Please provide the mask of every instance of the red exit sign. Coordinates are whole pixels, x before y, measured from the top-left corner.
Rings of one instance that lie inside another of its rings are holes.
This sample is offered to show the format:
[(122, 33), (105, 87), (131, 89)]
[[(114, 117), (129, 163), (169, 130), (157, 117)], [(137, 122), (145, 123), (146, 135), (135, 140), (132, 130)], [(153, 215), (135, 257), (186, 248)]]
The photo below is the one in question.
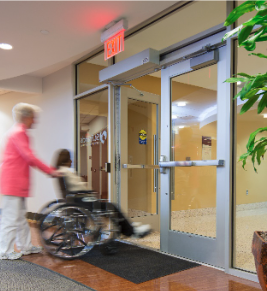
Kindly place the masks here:
[(104, 42), (104, 56), (105, 60), (106, 60), (114, 56), (123, 51), (124, 51), (124, 29), (123, 29), (115, 35), (111, 37)]

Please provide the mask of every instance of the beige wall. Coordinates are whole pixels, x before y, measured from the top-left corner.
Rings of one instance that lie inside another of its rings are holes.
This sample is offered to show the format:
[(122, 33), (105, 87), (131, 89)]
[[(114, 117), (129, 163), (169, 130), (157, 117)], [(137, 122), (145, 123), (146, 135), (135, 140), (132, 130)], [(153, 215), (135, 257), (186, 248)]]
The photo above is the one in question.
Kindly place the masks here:
[[(6, 94), (0, 96), (0, 111), (1, 125), (0, 138), (2, 141), (7, 130), (12, 126), (13, 122), (11, 112), (13, 106), (19, 102), (27, 102), (41, 107), (42, 111), (39, 116), (38, 123), (34, 129), (30, 130), (31, 140), (31, 144), (37, 156), (47, 164), (52, 164), (55, 152), (59, 149), (66, 148), (73, 152), (74, 146), (74, 118), (73, 103), (74, 89), (73, 70), (71, 65), (63, 69), (56, 72), (43, 78), (43, 93), (38, 95), (13, 92)], [(43, 205), (59, 196), (56, 180), (50, 178), (38, 170), (32, 169), (32, 178), (31, 197), (27, 199), (28, 211), (35, 212), (39, 210)]]
[(99, 71), (105, 68), (104, 66), (101, 66), (85, 62), (84, 62), (79, 65), (77, 70), (78, 72), (77, 76), (78, 76), (77, 84), (78, 84), (77, 88), (78, 94), (79, 94), (86, 91), (98, 86), (102, 84), (100, 83), (99, 82)]

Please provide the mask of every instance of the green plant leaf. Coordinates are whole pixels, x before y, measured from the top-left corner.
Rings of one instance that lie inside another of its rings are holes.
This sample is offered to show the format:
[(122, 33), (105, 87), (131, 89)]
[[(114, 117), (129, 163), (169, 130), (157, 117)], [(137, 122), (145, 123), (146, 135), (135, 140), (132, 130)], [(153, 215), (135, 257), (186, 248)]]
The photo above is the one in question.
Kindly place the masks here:
[(255, 49), (256, 47), (256, 42), (259, 37), (263, 34), (265, 33), (265, 28), (261, 27), (263, 28), (260, 28), (260, 29), (256, 31), (254, 35), (250, 37), (246, 40), (241, 43), (240, 46), (244, 46), (245, 49), (249, 51), (251, 51)]
[(243, 25), (242, 25), (238, 26), (238, 27), (234, 29), (229, 32), (226, 33), (222, 39), (222, 41), (224, 41), (228, 38), (234, 35), (240, 31), (242, 29)]
[(253, 55), (261, 58), (267, 58), (267, 55), (265, 55), (261, 53), (250, 53), (249, 56)]
[(250, 134), (250, 136), (247, 144), (246, 147), (248, 151), (252, 151), (254, 146), (255, 140), (255, 138), (257, 134), (262, 132), (267, 131), (267, 127), (263, 127), (265, 128), (258, 128), (257, 130)]
[(233, 10), (231, 12), (228, 16), (224, 24), (224, 26), (226, 26), (230, 25), (236, 21), (239, 17), (248, 12), (255, 10), (255, 6), (257, 1), (246, 1), (237, 7)]
[[(257, 14), (256, 15), (223, 36), (223, 40), (224, 40), (237, 34), (239, 47), (244, 47), (247, 51), (251, 51), (255, 50), (257, 42), (267, 41), (267, 1), (247, 1), (237, 7), (230, 13), (225, 22), (225, 26), (230, 25), (235, 22), (238, 18), (246, 13), (256, 10)], [(234, 76), (226, 80), (225, 82), (230, 83), (243, 82), (244, 84), (243, 88), (236, 94), (235, 99), (239, 97), (242, 100), (246, 100), (241, 109), (240, 114), (247, 112), (259, 100), (257, 111), (259, 115), (267, 106), (267, 73), (263, 74), (251, 75), (244, 73), (239, 73)], [(250, 157), (253, 165), (254, 171), (257, 172), (255, 164), (261, 165), (263, 156), (267, 151), (267, 137), (262, 137), (256, 141), (255, 141), (258, 134), (263, 132), (267, 132), (267, 127), (263, 127), (258, 129), (252, 133), (251, 133), (246, 146), (247, 152), (240, 156), (239, 161), (242, 161), (242, 167), (245, 169), (248, 157)], [(259, 53), (251, 53), (250, 55), (265, 59), (267, 58), (267, 54)], [(255, 25), (260, 27), (252, 34)]]
[(264, 141), (263, 142), (259, 144), (258, 149), (256, 146), (255, 148), (256, 156), (258, 165), (262, 164), (261, 163), (261, 159), (263, 155), (264, 155), (266, 151), (265, 146), (267, 145), (267, 141), (266, 140)]
[(237, 73), (236, 75), (242, 76), (250, 79), (255, 77), (256, 76), (252, 76), (245, 73)]
[(248, 38), (250, 34), (253, 29), (254, 25), (251, 25), (243, 27), (241, 31), (238, 34), (238, 43), (239, 45)]
[(229, 78), (224, 81), (224, 82), (229, 83), (235, 83), (239, 81), (242, 82), (246, 82), (249, 80), (246, 78), (240, 78), (236, 77), (238, 78), (232, 77), (234, 78)]
[(257, 100), (258, 100), (259, 96), (254, 96), (249, 99), (248, 100), (242, 107), (240, 111), (240, 115), (244, 114), (246, 112), (254, 105)]
[(261, 8), (263, 9), (257, 10), (259, 9), (255, 9), (260, 12), (257, 13), (258, 16), (265, 17), (263, 16), (267, 15), (267, 8), (266, 10), (267, 6), (266, 5), (262, 5)]
[(253, 26), (257, 24), (258, 25), (262, 25), (266, 23), (266, 20), (265, 15), (261, 15), (259, 14), (264, 14), (265, 12), (266, 11), (261, 11), (263, 12), (260, 12), (252, 18), (247, 21), (243, 23), (243, 26)]
[(244, 100), (252, 98), (254, 96), (256, 96), (258, 99), (262, 94), (263, 93), (259, 94), (255, 94), (260, 90), (258, 88), (254, 88), (256, 89), (250, 90), (243, 96), (241, 100)]
[(255, 50), (256, 46), (256, 45), (255, 41), (245, 40), (247, 41), (245, 41), (241, 44), (239, 45), (242, 46), (248, 51), (252, 51)]
[(251, 89), (255, 89), (255, 88), (259, 89), (261, 87), (265, 87), (266, 81), (267, 81), (266, 78), (265, 74), (259, 74), (253, 79), (255, 80), (251, 81), (251, 88), (250, 86), (249, 90)]
[(259, 103), (258, 106), (257, 113), (260, 114), (264, 109), (267, 105), (267, 93), (263, 94), (262, 98)]
[(257, 11), (263, 10), (267, 8), (266, 4), (265, 6), (265, 1), (256, 1), (255, 8)]
[[(245, 100), (254, 95), (258, 92), (258, 89), (254, 87), (256, 86), (255, 81), (257, 77), (256, 77), (251, 81), (246, 83), (241, 90), (235, 97), (234, 99), (238, 98), (239, 96), (242, 101)], [(253, 91), (250, 90), (254, 89), (253, 90)]]
[(239, 157), (239, 161), (242, 161), (242, 166), (244, 170), (245, 168), (246, 163), (248, 156), (249, 158), (249, 153), (246, 153), (244, 154)]
[(267, 36), (262, 36), (264, 35), (260, 36), (257, 40), (257, 42), (267, 41)]

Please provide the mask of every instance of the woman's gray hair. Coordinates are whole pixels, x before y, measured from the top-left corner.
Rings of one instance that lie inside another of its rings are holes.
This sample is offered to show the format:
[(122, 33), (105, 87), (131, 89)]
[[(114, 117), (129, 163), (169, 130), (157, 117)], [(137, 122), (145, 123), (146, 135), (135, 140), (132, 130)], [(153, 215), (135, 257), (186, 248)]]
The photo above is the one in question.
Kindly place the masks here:
[(21, 122), (24, 117), (31, 117), (31, 116), (40, 112), (41, 112), (41, 109), (37, 106), (25, 103), (18, 103), (13, 107), (12, 112), (13, 118), (15, 122)]

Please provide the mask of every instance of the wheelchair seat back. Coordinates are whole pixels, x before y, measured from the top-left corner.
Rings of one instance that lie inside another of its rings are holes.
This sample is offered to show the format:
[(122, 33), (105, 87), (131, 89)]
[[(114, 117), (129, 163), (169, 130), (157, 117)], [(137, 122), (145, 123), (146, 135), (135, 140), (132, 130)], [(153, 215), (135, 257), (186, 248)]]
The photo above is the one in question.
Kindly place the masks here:
[(62, 197), (69, 203), (77, 203), (79, 204), (87, 202), (93, 202), (97, 200), (98, 193), (96, 191), (92, 190), (71, 191), (70, 192), (67, 188), (67, 185), (64, 177), (59, 177), (58, 179), (59, 187)]
[(67, 189), (64, 177), (60, 177), (58, 178), (57, 179), (58, 183), (61, 194), (63, 199), (66, 199), (67, 193)]

